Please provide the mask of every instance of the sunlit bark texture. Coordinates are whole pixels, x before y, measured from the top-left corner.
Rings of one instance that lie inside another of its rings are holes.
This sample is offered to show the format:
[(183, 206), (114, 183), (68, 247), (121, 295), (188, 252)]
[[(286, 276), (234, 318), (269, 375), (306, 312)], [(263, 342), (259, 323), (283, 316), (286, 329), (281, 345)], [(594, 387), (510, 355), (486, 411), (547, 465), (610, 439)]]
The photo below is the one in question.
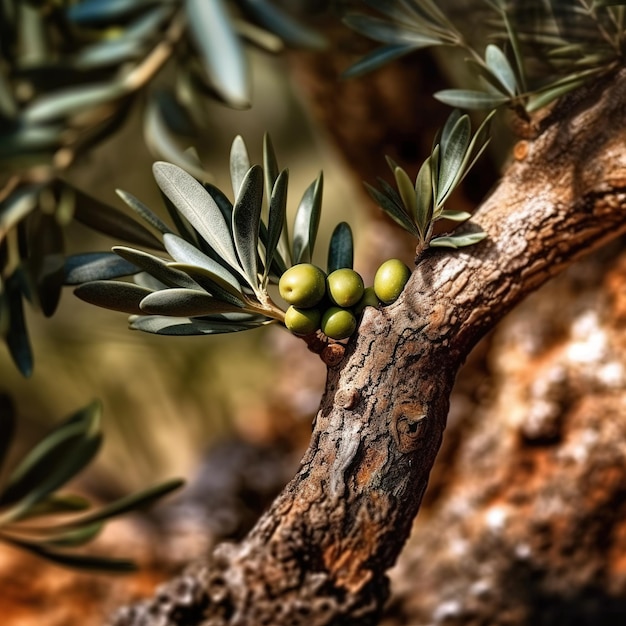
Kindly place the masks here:
[[(329, 369), (327, 384), (308, 449), (297, 474), (241, 544), (224, 544), (158, 593), (152, 601), (120, 611), (114, 619), (116, 626), (129, 625), (338, 625), (375, 624), (379, 619), (388, 596), (387, 572), (402, 550), (421, 502), (443, 436), (451, 392), (457, 373), (476, 343), (526, 296), (580, 257), (626, 231), (626, 73), (620, 73), (562, 102), (539, 126), (536, 137), (516, 150), (517, 159), (473, 219), (490, 235), (486, 241), (465, 251), (425, 253), (398, 303), (380, 310), (368, 309), (356, 337), (348, 345), (343, 360)], [(546, 428), (541, 416), (510, 416), (525, 425), (518, 429), (527, 453), (519, 455), (520, 468), (504, 467), (506, 489), (494, 490), (483, 528), (496, 529), (507, 523), (510, 501), (527, 490), (526, 481), (554, 485), (552, 500), (546, 495), (545, 518), (536, 518), (540, 535), (557, 550), (574, 553), (585, 543), (603, 539), (602, 532), (573, 534), (571, 543), (564, 542), (567, 525), (556, 515), (550, 519), (550, 506), (566, 500), (575, 511), (592, 502), (605, 502), (608, 512), (615, 506), (622, 458), (607, 459), (604, 468), (578, 475), (579, 460), (594, 444), (563, 451), (561, 459), (549, 459), (553, 449), (542, 444), (584, 427), (584, 399), (573, 404), (565, 432), (559, 416)], [(490, 480), (498, 480), (498, 472), (488, 458), (490, 446), (467, 451)], [(426, 558), (411, 571), (415, 596), (426, 595), (424, 574), (436, 567)], [(615, 430), (600, 439), (620, 438), (617, 406), (608, 407), (595, 421), (615, 419)], [(441, 549), (453, 550), (445, 523), (437, 523), (436, 532)], [(537, 547), (533, 542), (517, 546), (522, 560)], [(510, 522), (524, 535), (522, 514)], [(571, 562), (577, 576), (584, 576), (584, 563)], [(556, 375), (547, 371), (544, 383), (549, 386)], [(558, 472), (569, 473), (566, 480), (558, 481)], [(505, 397), (498, 413), (509, 409)]]

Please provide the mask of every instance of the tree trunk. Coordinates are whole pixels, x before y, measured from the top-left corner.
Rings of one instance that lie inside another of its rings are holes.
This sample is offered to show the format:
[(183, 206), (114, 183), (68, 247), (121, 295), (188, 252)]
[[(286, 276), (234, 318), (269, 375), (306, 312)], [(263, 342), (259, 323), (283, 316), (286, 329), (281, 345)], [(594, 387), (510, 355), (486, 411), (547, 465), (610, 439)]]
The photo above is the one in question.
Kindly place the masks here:
[(379, 310), (367, 309), (357, 334), (348, 344), (342, 361), (329, 369), (326, 390), (315, 422), (311, 442), (296, 476), (241, 544), (221, 544), (210, 557), (161, 590), (153, 601), (122, 610), (113, 621), (118, 625), (289, 625), (376, 624), (388, 595), (386, 571), (394, 564), (408, 536), (441, 442), (455, 376), (476, 342), (529, 293), (581, 256), (626, 230), (626, 156), (621, 149), (626, 137), (626, 71), (564, 100), (540, 125), (537, 138), (518, 147), (515, 161), (473, 219), (489, 234), (487, 241), (465, 251), (445, 252), (430, 250), (422, 257), (399, 302)]

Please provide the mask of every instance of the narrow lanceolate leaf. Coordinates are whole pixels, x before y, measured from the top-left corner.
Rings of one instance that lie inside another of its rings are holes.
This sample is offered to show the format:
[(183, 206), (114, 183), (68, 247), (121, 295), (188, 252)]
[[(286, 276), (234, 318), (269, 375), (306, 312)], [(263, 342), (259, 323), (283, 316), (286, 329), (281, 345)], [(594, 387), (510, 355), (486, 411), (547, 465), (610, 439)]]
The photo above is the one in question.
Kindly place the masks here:
[(23, 120), (30, 124), (40, 124), (71, 116), (93, 107), (108, 103), (125, 95), (127, 90), (121, 85), (114, 82), (110, 83), (95, 84), (65, 88), (41, 96), (35, 100), (23, 111)]
[(293, 247), (293, 259), (294, 263), (310, 262), (312, 257), (319, 224), (323, 189), (323, 175), (321, 172), (317, 179), (307, 189), (304, 194), (297, 211), (294, 224)]
[(211, 275), (216, 277), (230, 286), (236, 293), (241, 294), (241, 287), (237, 278), (221, 265), (181, 238), (172, 234), (166, 234), (164, 237), (164, 243), (168, 252), (176, 262), (200, 267)]
[(473, 110), (495, 108), (509, 101), (509, 97), (505, 95), (499, 96), (486, 92), (473, 90), (453, 89), (447, 89), (435, 93), (434, 97), (438, 100), (450, 106)]
[(192, 336), (222, 334), (237, 332), (253, 329), (265, 324), (270, 320), (260, 322), (256, 321), (247, 323), (239, 322), (226, 322), (198, 319), (190, 319), (162, 316), (151, 316), (147, 317), (139, 317), (131, 321), (130, 326), (131, 330), (138, 330), (154, 334), (170, 336)]
[(23, 311), (22, 296), (16, 272), (6, 282), (6, 295), (8, 299), (8, 307), (9, 329), (6, 341), (11, 357), (23, 376), (28, 377), (32, 374), (33, 366), (33, 357)]
[(246, 305), (246, 300), (239, 289), (223, 279), (215, 273), (197, 265), (193, 265), (182, 263), (173, 263), (169, 266), (179, 271), (184, 272), (198, 284), (203, 289), (220, 300), (239, 308), (244, 308)]
[(514, 96), (518, 90), (517, 85), (517, 81), (515, 73), (503, 52), (495, 45), (489, 44), (486, 49), (485, 58), (486, 64), (498, 81), (510, 96)]
[(230, 265), (235, 268), (240, 268), (231, 237), (230, 230), (219, 208), (213, 199), (203, 186), (185, 171), (172, 164), (160, 162), (154, 164), (153, 170), (156, 181), (162, 191), (216, 253)]
[[(87, 465), (99, 449), (102, 437), (100, 430), (101, 406), (99, 402), (94, 402), (77, 412), (55, 429), (36, 446), (30, 452), (12, 473), (8, 480), (6, 489), (0, 497), (0, 502), (4, 504), (17, 502), (16, 510), (25, 512), (30, 507), (45, 500), (50, 494), (63, 485)], [(9, 511), (9, 516), (15, 519), (20, 516)]]
[(269, 275), (273, 259), (275, 258), (276, 253), (281, 237), (283, 230), (286, 226), (286, 212), (288, 177), (288, 170), (283, 170), (278, 176), (272, 189), (269, 207), (269, 211), (267, 235), (265, 255), (265, 265), (264, 280)]
[(372, 71), (415, 50), (415, 46), (408, 44), (399, 44), (395, 45), (386, 45), (371, 52), (355, 63), (342, 73), (342, 78), (352, 78), (360, 76)]
[(137, 569), (136, 565), (131, 561), (122, 559), (117, 559), (87, 555), (82, 555), (56, 551), (42, 546), (38, 544), (5, 536), (4, 540), (23, 550), (28, 551), (57, 564), (76, 569), (93, 570), (106, 572), (123, 573), (133, 572)]
[(76, 288), (74, 292), (77, 297), (86, 302), (105, 308), (130, 314), (140, 314), (143, 312), (140, 307), (139, 304), (144, 297), (152, 293), (152, 290), (131, 283), (116, 281), (94, 281), (83, 284)]
[(447, 219), (451, 221), (460, 222), (465, 221), (471, 217), (470, 213), (463, 211), (444, 210), (440, 212), (440, 219)]
[(353, 265), (354, 251), (352, 231), (348, 223), (341, 221), (335, 228), (331, 236), (329, 247), (327, 273), (329, 274), (337, 269), (346, 268), (352, 269)]
[(430, 247), (442, 247), (457, 248), (471, 246), (483, 240), (487, 237), (487, 233), (483, 232), (478, 232), (464, 235), (456, 235), (439, 237), (435, 238), (430, 241)]
[(419, 236), (419, 232), (403, 208), (400, 207), (397, 202), (367, 183), (364, 183), (366, 189), (375, 202), (398, 224), (405, 230), (415, 236)]
[(407, 213), (415, 219), (417, 212), (417, 205), (416, 192), (408, 175), (404, 169), (398, 166), (394, 170), (394, 175), (400, 196)]
[(426, 32), (426, 28), (421, 32), (409, 27), (402, 27), (395, 23), (382, 19), (362, 14), (352, 14), (345, 17), (343, 21), (347, 26), (373, 40), (387, 44), (409, 44), (415, 49), (431, 46), (441, 45), (445, 42), (433, 32)]
[(415, 222), (419, 231), (421, 240), (425, 241), (433, 214), (433, 191), (431, 165), (431, 156), (423, 164), (420, 169), (417, 176), (415, 186), (416, 205)]
[(272, 2), (265, 0), (240, 0), (243, 6), (255, 19), (259, 24), (277, 35), (288, 44), (301, 48), (320, 50), (325, 48), (327, 43), (324, 37), (295, 20)]
[(439, 172), (437, 196), (435, 202), (437, 206), (442, 205), (453, 190), (455, 181), (458, 180), (461, 166), (468, 149), (471, 135), (471, 125), (468, 115), (460, 117), (447, 137), (445, 145), (441, 143), (441, 164)]
[(181, 148), (175, 135), (162, 109), (166, 105), (154, 97), (149, 99), (144, 113), (143, 128), (145, 140), (152, 153), (158, 158), (163, 159), (180, 167), (199, 180), (206, 180), (209, 176), (206, 172), (189, 153)]
[(173, 479), (134, 494), (129, 495), (119, 499), (93, 512), (75, 519), (68, 523), (59, 525), (53, 528), (58, 530), (84, 527), (84, 526), (107, 520), (133, 510), (144, 509), (152, 505), (158, 500), (181, 487), (185, 482), (180, 479)]
[(232, 228), (232, 220), (233, 204), (223, 192), (217, 187), (210, 183), (204, 183), (204, 187), (216, 203), (222, 214), (229, 228)]
[(74, 255), (66, 257), (64, 267), (64, 285), (77, 285), (86, 282), (97, 280), (108, 280), (131, 275), (136, 273), (139, 268), (135, 265), (121, 258), (116, 254), (108, 252), (97, 252)]
[(265, 187), (267, 195), (271, 194), (275, 183), (279, 175), (279, 168), (270, 135), (265, 132), (263, 142), (263, 167), (265, 179)]
[(104, 527), (104, 523), (95, 523), (90, 525), (54, 535), (41, 542), (39, 545), (56, 548), (70, 548), (82, 546), (94, 540), (100, 533)]
[(172, 268), (168, 265), (168, 261), (164, 260), (142, 251), (116, 245), (113, 249), (116, 255), (137, 267), (147, 272), (169, 287), (197, 288), (198, 286), (188, 275)]
[(154, 228), (164, 234), (172, 231), (150, 208), (131, 194), (123, 190), (117, 189), (116, 192), (119, 197), (138, 215)]
[(222, 99), (232, 107), (241, 109), (250, 107), (250, 88), (247, 64), (241, 42), (235, 33), (224, 0), (185, 0), (187, 21), (191, 36), (202, 56), (203, 62), (209, 81)]
[(236, 201), (240, 192), (241, 185), (250, 167), (250, 162), (246, 146), (242, 137), (238, 134), (233, 141), (230, 153), (230, 173), (233, 192)]
[(162, 249), (162, 244), (152, 233), (127, 215), (72, 186), (64, 182), (63, 184), (73, 192), (76, 198), (75, 217), (78, 221), (91, 228), (105, 234), (128, 242), (137, 245), (158, 249)]
[(256, 293), (258, 290), (258, 265), (257, 260), (258, 252), (259, 229), (261, 216), (263, 193), (263, 172), (260, 166), (254, 165), (247, 173), (241, 184), (239, 193), (233, 209), (233, 233), (236, 250), (242, 268), (249, 284)]
[(241, 308), (213, 297), (202, 291), (187, 289), (176, 288), (154, 292), (143, 299), (140, 306), (143, 312), (149, 314), (182, 317), (195, 317), (217, 313), (241, 311)]

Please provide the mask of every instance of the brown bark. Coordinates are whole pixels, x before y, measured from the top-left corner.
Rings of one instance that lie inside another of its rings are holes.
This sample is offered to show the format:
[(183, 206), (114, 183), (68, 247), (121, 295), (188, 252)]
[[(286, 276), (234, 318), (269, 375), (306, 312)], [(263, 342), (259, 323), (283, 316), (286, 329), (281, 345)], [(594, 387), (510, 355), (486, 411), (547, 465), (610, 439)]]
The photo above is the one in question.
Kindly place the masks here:
[(310, 446), (297, 474), (243, 542), (218, 546), (213, 555), (162, 590), (152, 602), (120, 612), (114, 623), (119, 626), (133, 624), (341, 625), (377, 623), (387, 594), (386, 570), (395, 562), (407, 538), (442, 439), (452, 386), (457, 373), (475, 343), (523, 298), (583, 254), (626, 231), (626, 155), (619, 149), (625, 139), (626, 72), (622, 72), (562, 102), (542, 124), (538, 137), (517, 151), (518, 158), (474, 218), (489, 235), (488, 241), (465, 251), (447, 252), (429, 251), (420, 261), (401, 299), (391, 307), (367, 310), (356, 337), (348, 344), (343, 362), (329, 370), (326, 390), (316, 419)]

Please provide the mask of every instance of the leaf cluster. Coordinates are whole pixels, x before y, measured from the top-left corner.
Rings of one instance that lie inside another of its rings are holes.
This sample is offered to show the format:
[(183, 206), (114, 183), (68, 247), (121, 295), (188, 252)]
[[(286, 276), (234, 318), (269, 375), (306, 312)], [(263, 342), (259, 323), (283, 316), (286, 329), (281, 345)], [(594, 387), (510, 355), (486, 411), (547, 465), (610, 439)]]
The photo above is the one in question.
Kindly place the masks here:
[(57, 426), (12, 467), (4, 468), (16, 428), (16, 417), (7, 396), (0, 396), (0, 541), (28, 551), (61, 565), (114, 572), (126, 572), (134, 569), (133, 561), (79, 553), (73, 551), (95, 539), (109, 520), (130, 511), (144, 508), (181, 486), (182, 480), (172, 480), (97, 508), (86, 498), (72, 493), (60, 491), (92, 461), (100, 448), (102, 441), (100, 404), (95, 402), (75, 412)]
[(405, 170), (389, 158), (387, 160), (395, 179), (397, 190), (380, 177), (378, 180), (381, 190), (366, 183), (366, 187), (371, 196), (395, 222), (418, 239), (417, 254), (429, 247), (441, 247), (458, 248), (476, 244), (487, 236), (482, 231), (456, 235), (433, 236), (434, 224), (443, 219), (455, 222), (464, 222), (472, 216), (466, 212), (446, 210), (445, 205), (450, 196), (463, 179), (489, 143), (488, 126), (492, 115), (488, 116), (472, 136), (470, 118), (455, 109), (434, 142), (431, 154), (422, 165), (413, 184)]
[[(6, 0), (0, 4), (0, 275), (0, 334), (20, 371), (27, 377), (32, 371), (33, 359), (23, 312), (25, 300), (49, 317), (57, 308), (63, 283), (64, 227), (74, 219), (110, 232), (121, 219), (129, 230), (128, 217), (105, 212), (111, 219), (103, 226), (104, 218), (94, 217), (101, 203), (63, 181), (62, 171), (120, 128), (138, 95), (144, 93), (143, 124), (146, 143), (158, 158), (167, 159), (206, 181), (210, 176), (201, 168), (193, 152), (181, 150), (180, 139), (195, 136), (205, 122), (205, 99), (214, 98), (234, 108), (246, 108), (251, 101), (249, 69), (245, 46), (250, 43), (276, 53), (287, 44), (317, 49), (326, 45), (322, 37), (267, 0), (135, 0), (59, 2), (55, 0)], [(175, 83), (150, 90), (152, 80), (167, 60), (175, 65)]]
[(482, 0), (487, 16), (485, 20), (492, 42), (487, 44), (482, 54), (477, 48), (470, 33), (465, 33), (440, 10), (433, 0), (388, 0), (381, 2), (362, 0), (363, 4), (384, 16), (349, 12), (344, 21), (348, 26), (373, 40), (386, 44), (356, 63), (345, 72), (345, 76), (355, 76), (374, 69), (398, 57), (418, 49), (441, 46), (457, 48), (466, 54), (473, 82), (471, 88), (442, 90), (434, 97), (449, 105), (466, 109), (494, 109), (501, 106), (511, 107), (524, 117), (584, 83), (588, 79), (623, 64), (626, 36), (625, 12), (626, 3), (613, 0), (531, 0), (527, 2), (513, 2), (509, 0)]
[[(78, 284), (75, 294), (86, 302), (131, 314), (131, 328), (158, 334), (177, 335), (218, 334), (252, 329), (284, 318), (284, 312), (273, 300), (268, 290), (291, 265), (312, 261), (322, 207), (323, 177), (321, 173), (306, 189), (299, 203), (290, 235), (287, 222), (288, 169), (280, 170), (270, 139), (266, 135), (263, 148), (263, 166), (251, 165), (247, 149), (241, 137), (234, 138), (230, 156), (230, 167), (233, 201), (222, 191), (210, 183), (202, 183), (174, 164), (159, 162), (154, 165), (154, 175), (173, 225), (169, 226), (139, 200), (127, 192), (117, 192), (127, 205), (155, 231), (158, 255), (136, 248), (116, 246), (112, 252), (69, 257), (66, 266), (66, 284)], [(346, 224), (340, 224), (330, 240), (329, 266), (351, 266), (353, 253), (352, 233)], [(118, 229), (117, 235), (128, 240), (127, 233)], [(117, 280), (132, 274), (133, 282)]]

